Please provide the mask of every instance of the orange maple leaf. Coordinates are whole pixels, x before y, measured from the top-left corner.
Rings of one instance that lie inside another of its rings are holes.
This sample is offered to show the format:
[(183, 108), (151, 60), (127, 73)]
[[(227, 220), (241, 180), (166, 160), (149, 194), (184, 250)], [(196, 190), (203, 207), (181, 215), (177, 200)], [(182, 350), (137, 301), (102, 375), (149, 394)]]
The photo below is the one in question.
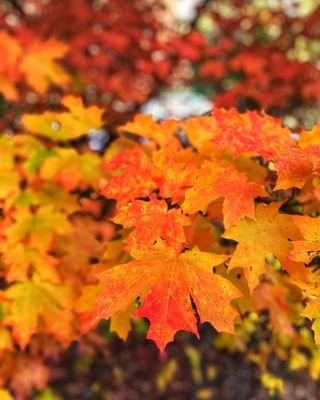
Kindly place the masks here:
[(122, 208), (118, 214), (113, 218), (113, 222), (123, 225), (125, 228), (134, 227), (136, 228), (123, 240), (129, 245), (129, 249), (137, 247), (149, 247), (153, 245), (155, 241), (162, 239), (169, 246), (179, 251), (184, 247), (186, 240), (183, 228), (192, 223), (186, 216), (182, 214), (182, 210), (175, 208), (168, 210), (168, 206), (165, 200), (158, 200), (152, 195), (149, 202), (139, 200), (135, 200), (126, 207)]
[(216, 164), (211, 162), (205, 162), (200, 170), (195, 173), (193, 179), (193, 187), (187, 189), (185, 199), (182, 208), (186, 213), (194, 213), (198, 211), (206, 212), (210, 204), (219, 198), (224, 198), (223, 207), (223, 220), (226, 228), (239, 222), (244, 217), (254, 219), (254, 199), (263, 193), (262, 187), (253, 182), (249, 182), (245, 174), (238, 171), (232, 167), (223, 168)]
[(151, 115), (139, 114), (135, 116), (134, 120), (124, 125), (119, 128), (120, 131), (125, 131), (139, 136), (145, 138), (153, 140), (160, 145), (166, 144), (176, 133), (179, 126), (179, 122), (175, 120), (168, 120), (161, 123), (155, 121)]
[(57, 62), (57, 60), (62, 58), (68, 51), (68, 46), (64, 43), (52, 38), (45, 41), (35, 40), (25, 47), (25, 52), (20, 65), (20, 71), (25, 75), (26, 81), (31, 87), (41, 94), (45, 93), (51, 83), (64, 88), (67, 87), (70, 81), (70, 77), (66, 72)]
[(287, 127), (282, 127), (280, 122), (274, 118), (267, 115), (252, 111), (242, 114), (233, 108), (229, 110), (219, 109), (213, 110), (212, 115), (207, 117), (197, 117), (188, 119), (183, 126), (189, 139), (197, 148), (201, 148), (208, 142), (212, 142), (218, 149), (226, 151), (231, 151), (235, 158), (243, 154), (262, 156), (266, 162), (271, 159), (277, 154), (284, 151), (288, 146), (292, 146), (294, 142)]
[(300, 147), (304, 149), (309, 147), (311, 145), (320, 145), (320, 124), (313, 126), (313, 128), (309, 131), (307, 131), (303, 130), (300, 134), (299, 143)]
[(287, 299), (289, 290), (285, 286), (275, 285), (268, 282), (262, 282), (254, 289), (252, 297), (255, 303), (255, 309), (258, 311), (265, 309), (269, 311), (270, 320), (275, 330), (276, 330), (289, 336), (293, 336), (295, 332), (292, 322), (293, 308)]
[(300, 147), (289, 147), (285, 149), (280, 153), (274, 157), (274, 161), (278, 174), (277, 184), (274, 190), (287, 189), (293, 187), (302, 188), (309, 177), (311, 177), (312, 173), (318, 170), (320, 166), (320, 146), (313, 145), (302, 150)]
[(134, 260), (107, 270), (101, 274), (100, 278), (104, 285), (104, 291), (98, 296), (96, 308), (93, 312), (82, 314), (83, 329), (88, 330), (103, 318), (107, 319), (120, 310), (125, 310), (137, 297), (142, 296), (142, 305), (133, 315), (133, 317), (147, 317), (150, 321), (150, 326), (148, 338), (154, 340), (161, 351), (163, 351), (167, 343), (173, 340), (175, 333), (179, 330), (187, 330), (197, 335), (197, 327), (196, 320), (190, 299), (190, 295), (196, 304), (198, 313), (202, 322), (208, 321), (219, 331), (233, 332), (234, 327), (233, 321), (237, 314), (229, 302), (242, 294), (228, 280), (212, 272), (212, 267), (221, 263), (226, 260), (228, 256), (202, 252), (197, 248), (177, 255), (174, 249), (168, 249), (160, 242), (148, 251), (135, 249), (132, 253)]
[(106, 197), (112, 199), (116, 199), (119, 208), (127, 204), (135, 198), (147, 196), (156, 188), (156, 183), (154, 182), (152, 170), (152, 164), (149, 158), (139, 146), (135, 145), (133, 148), (124, 150), (118, 153), (110, 160), (104, 163), (103, 168), (106, 172), (110, 172), (115, 171), (115, 174), (108, 181), (104, 180), (101, 181), (101, 193)]
[(18, 92), (15, 86), (17, 81), (19, 80), (19, 62), (22, 55), (22, 49), (20, 45), (16, 39), (4, 31), (0, 31), (0, 57), (1, 61), (0, 72), (0, 92), (2, 92), (7, 99), (12, 100), (17, 100), (18, 96)]

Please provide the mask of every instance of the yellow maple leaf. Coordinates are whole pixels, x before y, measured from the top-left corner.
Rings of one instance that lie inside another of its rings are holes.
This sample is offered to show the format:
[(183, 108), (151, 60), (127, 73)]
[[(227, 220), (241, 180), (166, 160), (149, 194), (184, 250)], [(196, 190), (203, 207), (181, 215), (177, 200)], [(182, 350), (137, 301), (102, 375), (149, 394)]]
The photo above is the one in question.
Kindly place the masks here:
[(47, 111), (42, 114), (25, 114), (22, 118), (22, 123), (27, 130), (37, 135), (60, 141), (67, 141), (78, 138), (89, 133), (90, 129), (99, 129), (103, 124), (102, 116), (104, 112), (104, 110), (95, 106), (85, 107), (83, 104), (82, 99), (70, 95), (62, 97), (61, 104), (66, 107), (69, 111), (63, 112), (57, 112)]
[(66, 215), (58, 211), (54, 210), (53, 206), (49, 205), (50, 206), (44, 206), (39, 208), (36, 213), (32, 213), (29, 209), (20, 208), (14, 214), (15, 222), (4, 230), (9, 244), (14, 245), (24, 239), (28, 239), (28, 244), (32, 247), (39, 250), (41, 252), (46, 252), (51, 246), (55, 234), (63, 235), (71, 232), (71, 226), (67, 219)]
[(293, 250), (291, 251), (290, 258), (295, 261), (302, 262), (307, 264), (311, 262), (313, 258), (320, 255), (320, 218), (314, 218), (307, 216), (303, 216), (295, 215), (291, 216), (292, 220), (299, 229), (302, 235), (305, 240), (297, 241), (293, 242)]
[(37, 249), (30, 248), (20, 243), (13, 246), (4, 246), (0, 249), (3, 251), (3, 262), (7, 267), (7, 278), (8, 282), (27, 280), (31, 274), (41, 279), (58, 283), (60, 280), (56, 267), (59, 261), (54, 257), (48, 254), (43, 254), (36, 250)]
[(136, 308), (134, 304), (130, 304), (127, 308), (127, 309), (123, 311), (119, 311), (112, 316), (110, 320), (110, 331), (113, 332), (117, 333), (117, 334), (121, 339), (126, 340), (129, 332), (131, 329), (131, 315), (135, 312)]
[(25, 76), (26, 82), (35, 90), (41, 94), (45, 93), (50, 85), (54, 84), (64, 88), (68, 86), (70, 78), (66, 71), (57, 63), (57, 60), (62, 58), (68, 52), (68, 46), (64, 43), (52, 38), (45, 41), (35, 40), (24, 49), (25, 52), (20, 65), (20, 70)]
[[(286, 214), (280, 214), (278, 210), (280, 204), (274, 203), (269, 204), (271, 205), (259, 204), (255, 213), (255, 221), (247, 218), (240, 221), (238, 224), (227, 229), (223, 237), (237, 241), (238, 244), (229, 264), (230, 268), (242, 267), (250, 289), (253, 289), (259, 282), (259, 276), (265, 272), (266, 257), (271, 254), (278, 258), (285, 269), (288, 262), (288, 257), (293, 247), (292, 241), (301, 239), (301, 234), (291, 219)], [(299, 263), (295, 266), (299, 269)], [(301, 268), (304, 268), (302, 263)]]
[(80, 186), (85, 190), (87, 185), (92, 186), (98, 190), (98, 184), (101, 177), (101, 172), (100, 167), (101, 161), (97, 155), (89, 152), (80, 155), (75, 149), (69, 148), (58, 148), (52, 156), (45, 159), (40, 168), (40, 177), (46, 181), (54, 181), (60, 184), (68, 191), (72, 191)]
[(23, 348), (27, 345), (32, 335), (39, 332), (53, 335), (64, 344), (68, 344), (72, 338), (73, 330), (72, 326), (73, 314), (71, 310), (73, 298), (72, 292), (68, 286), (54, 284), (42, 281), (31, 280), (14, 284), (7, 289), (4, 294), (9, 303), (7, 314), (5, 315), (4, 324), (12, 327), (13, 335), (18, 343)]
[(0, 399), (3, 400), (13, 400), (13, 398), (10, 393), (10, 392), (4, 389), (0, 389)]
[(7, 199), (10, 195), (15, 194), (19, 192), (19, 177), (18, 172), (14, 171), (15, 157), (15, 149), (14, 144), (12, 138), (5, 135), (0, 136), (0, 156), (1, 160), (0, 167), (0, 199)]
[(135, 116), (134, 120), (127, 123), (119, 128), (120, 131), (124, 131), (146, 138), (153, 140), (160, 145), (165, 145), (177, 132), (179, 126), (179, 122), (175, 120), (168, 120), (160, 123), (155, 121), (151, 115), (139, 114)]
[[(5, 350), (13, 350), (13, 346), (14, 347), (11, 334), (8, 328), (1, 326), (0, 329), (0, 353)], [(0, 398), (1, 400), (1, 395)], [(1, 390), (0, 392), (1, 394)]]

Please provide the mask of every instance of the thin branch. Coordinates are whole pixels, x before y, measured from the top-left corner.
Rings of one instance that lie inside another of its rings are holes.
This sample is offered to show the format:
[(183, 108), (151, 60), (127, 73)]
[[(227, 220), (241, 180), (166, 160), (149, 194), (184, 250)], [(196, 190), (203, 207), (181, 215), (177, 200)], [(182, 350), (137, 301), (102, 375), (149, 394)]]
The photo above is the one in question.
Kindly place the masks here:
[(203, 11), (204, 11), (211, 0), (203, 0), (201, 4), (197, 7), (197, 11), (195, 17), (191, 20), (190, 24), (190, 28), (193, 29), (195, 28), (199, 18)]

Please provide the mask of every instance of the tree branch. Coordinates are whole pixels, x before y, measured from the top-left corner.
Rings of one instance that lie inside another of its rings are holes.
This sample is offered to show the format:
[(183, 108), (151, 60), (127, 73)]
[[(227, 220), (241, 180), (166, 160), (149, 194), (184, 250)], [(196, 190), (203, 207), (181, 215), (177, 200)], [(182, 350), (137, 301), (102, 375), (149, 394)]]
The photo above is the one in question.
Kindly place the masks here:
[(201, 4), (197, 7), (197, 12), (195, 16), (191, 21), (190, 24), (190, 28), (193, 29), (195, 28), (199, 18), (202, 13), (206, 8), (210, 2), (212, 0), (203, 0)]

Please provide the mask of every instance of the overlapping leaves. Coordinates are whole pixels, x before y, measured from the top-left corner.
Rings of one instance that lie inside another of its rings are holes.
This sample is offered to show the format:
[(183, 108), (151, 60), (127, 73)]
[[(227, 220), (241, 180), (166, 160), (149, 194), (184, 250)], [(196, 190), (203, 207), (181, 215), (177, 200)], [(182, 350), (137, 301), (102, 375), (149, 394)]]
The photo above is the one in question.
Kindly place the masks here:
[[(162, 351), (179, 330), (187, 330), (197, 335), (197, 321), (209, 322), (219, 331), (232, 332), (242, 313), (267, 309), (276, 329), (291, 335), (295, 332), (292, 326), (299, 316), (294, 305), (304, 297), (308, 302), (304, 315), (315, 319), (314, 305), (318, 298), (312, 264), (319, 254), (318, 220), (315, 216), (287, 214), (303, 214), (303, 205), (299, 200), (305, 191), (316, 190), (320, 152), (312, 131), (312, 145), (300, 144), (291, 137), (289, 129), (282, 127), (279, 121), (260, 113), (239, 114), (236, 110), (216, 110), (209, 116), (180, 121), (157, 122), (148, 116), (140, 116), (119, 129), (121, 137), (115, 140), (102, 155), (94, 154), (83, 144), (78, 150), (67, 145), (70, 140), (86, 135), (90, 129), (101, 127), (103, 110), (94, 107), (86, 108), (78, 98), (66, 97), (61, 102), (70, 110), (23, 116), (23, 122), (32, 134), (19, 134), (11, 139), (3, 136), (1, 140), (1, 153), (6, 160), (0, 170), (0, 190), (3, 213), (1, 224), (1, 267), (7, 285), (2, 292), (4, 309), (3, 328), (11, 330), (14, 340), (24, 348), (32, 337), (47, 334), (64, 343), (96, 325), (102, 318), (111, 319), (111, 329), (116, 329), (122, 337), (127, 337), (130, 317), (146, 317), (150, 322), (148, 337), (154, 340)], [(281, 296), (287, 296), (293, 289), (299, 294), (280, 305)], [(53, 119), (60, 124), (56, 134), (52, 129)], [(59, 319), (62, 331), (55, 333), (55, 323)]]
[[(157, 123), (149, 117), (140, 116), (120, 129), (123, 132), (150, 139), (144, 144), (134, 143), (120, 139), (107, 152), (104, 167), (107, 177), (102, 183), (102, 195), (117, 200), (117, 212), (112, 221), (126, 229), (122, 231), (125, 252), (129, 253), (132, 260), (107, 270), (98, 276), (102, 283), (101, 292), (92, 311), (83, 314), (84, 329), (96, 324), (99, 319), (111, 317), (115, 313), (124, 310), (138, 297), (142, 303), (132, 317), (147, 317), (150, 322), (149, 337), (154, 339), (162, 350), (177, 330), (186, 329), (196, 334), (194, 311), (202, 321), (209, 321), (219, 330), (231, 331), (234, 321), (239, 297), (249, 298), (253, 292), (252, 302), (257, 304), (255, 310), (268, 309), (277, 328), (283, 326), (286, 333), (293, 333), (294, 312), (280, 311), (274, 306), (289, 289), (273, 290), (274, 282), (282, 282), (279, 275), (284, 274), (301, 290), (309, 281), (313, 271), (305, 266), (317, 255), (318, 241), (311, 226), (304, 243), (302, 224), (308, 225), (308, 216), (293, 217), (283, 211), (292, 201), (293, 190), (302, 189), (318, 176), (319, 148), (315, 145), (303, 149), (292, 137), (288, 128), (283, 127), (279, 121), (263, 114), (252, 112), (241, 114), (233, 110), (214, 110), (211, 116), (193, 118), (181, 122), (173, 121)], [(210, 245), (204, 245), (197, 220), (200, 212), (213, 233)], [(180, 139), (183, 130), (190, 144), (187, 149)], [(191, 296), (196, 307), (192, 310), (187, 300)], [(229, 274), (217, 264), (228, 265)], [(198, 245), (211, 251), (205, 252), (198, 250)], [(231, 242), (221, 242), (220, 234)], [(222, 311), (225, 318), (223, 324), (220, 318)], [(214, 291), (220, 300), (211, 297)]]

